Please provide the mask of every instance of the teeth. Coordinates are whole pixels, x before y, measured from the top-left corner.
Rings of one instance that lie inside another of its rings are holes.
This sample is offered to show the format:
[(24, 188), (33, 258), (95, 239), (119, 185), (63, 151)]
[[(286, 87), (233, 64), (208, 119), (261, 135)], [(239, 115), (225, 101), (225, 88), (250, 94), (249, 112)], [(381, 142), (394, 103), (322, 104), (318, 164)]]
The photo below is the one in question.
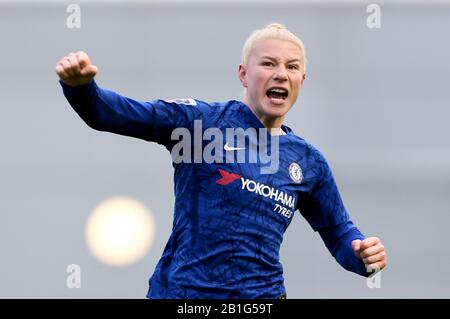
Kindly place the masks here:
[(274, 88), (274, 89), (269, 90), (277, 93), (287, 93), (287, 91), (283, 89)]

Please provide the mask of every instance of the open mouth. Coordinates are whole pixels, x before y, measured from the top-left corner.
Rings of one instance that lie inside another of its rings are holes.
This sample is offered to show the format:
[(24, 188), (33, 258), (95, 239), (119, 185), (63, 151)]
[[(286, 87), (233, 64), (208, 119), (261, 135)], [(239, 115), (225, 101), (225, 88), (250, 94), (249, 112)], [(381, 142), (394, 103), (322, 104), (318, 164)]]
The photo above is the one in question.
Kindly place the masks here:
[(283, 102), (288, 96), (288, 92), (286, 89), (282, 88), (270, 88), (266, 93), (267, 97), (273, 101), (276, 102)]

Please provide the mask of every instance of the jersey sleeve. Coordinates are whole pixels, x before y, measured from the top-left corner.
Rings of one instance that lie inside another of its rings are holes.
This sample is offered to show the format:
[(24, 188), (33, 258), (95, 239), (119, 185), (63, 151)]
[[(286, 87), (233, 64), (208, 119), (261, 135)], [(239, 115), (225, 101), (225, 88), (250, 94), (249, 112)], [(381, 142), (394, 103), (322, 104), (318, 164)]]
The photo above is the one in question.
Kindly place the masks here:
[(364, 241), (365, 237), (353, 223), (351, 220), (348, 220), (341, 224), (330, 227), (320, 229), (319, 233), (326, 246), (332, 255), (341, 266), (345, 269), (366, 277), (367, 277), (371, 274), (366, 269), (366, 267), (360, 259), (356, 257), (352, 247), (352, 241), (358, 239)]
[(191, 99), (167, 101), (161, 100), (155, 100), (147, 102), (138, 101), (121, 95), (115, 92), (101, 88), (93, 81), (86, 85), (71, 87), (60, 81), (65, 96), (74, 110), (85, 122), (89, 126), (94, 129), (132, 137), (159, 143), (163, 145), (170, 150), (174, 143), (171, 139), (172, 132), (175, 128), (182, 127), (193, 130), (194, 120), (203, 118), (210, 109), (210, 104)]
[(349, 216), (345, 208), (336, 184), (331, 170), (324, 156), (318, 150), (313, 150), (311, 162), (313, 163), (311, 168), (315, 173), (315, 178), (313, 179), (311, 188), (309, 192), (301, 192), (299, 196), (298, 207), (299, 211), (305, 218), (313, 229), (318, 232), (321, 228), (332, 227), (341, 224), (349, 220)]
[(300, 193), (300, 197), (298, 203), (298, 208), (313, 229), (319, 233), (326, 246), (332, 255), (342, 267), (348, 270), (367, 277), (370, 273), (367, 272), (363, 262), (355, 256), (351, 244), (353, 240), (358, 239), (362, 240), (366, 238), (353, 223), (345, 208), (330, 167), (323, 155), (316, 149), (312, 148), (312, 154), (309, 159), (310, 167), (309, 169), (314, 177), (311, 180), (312, 185), (310, 191)]

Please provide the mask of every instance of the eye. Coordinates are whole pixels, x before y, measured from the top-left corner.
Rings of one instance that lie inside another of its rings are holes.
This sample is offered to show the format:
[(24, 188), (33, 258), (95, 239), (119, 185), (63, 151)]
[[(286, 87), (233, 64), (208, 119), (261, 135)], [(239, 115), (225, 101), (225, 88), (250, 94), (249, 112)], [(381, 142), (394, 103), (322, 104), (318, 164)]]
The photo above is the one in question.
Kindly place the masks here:
[(270, 67), (274, 66), (274, 63), (269, 61), (265, 61), (261, 63), (261, 65)]
[(288, 69), (293, 70), (297, 70), (299, 69), (299, 65), (295, 64), (290, 64), (289, 66), (288, 64)]

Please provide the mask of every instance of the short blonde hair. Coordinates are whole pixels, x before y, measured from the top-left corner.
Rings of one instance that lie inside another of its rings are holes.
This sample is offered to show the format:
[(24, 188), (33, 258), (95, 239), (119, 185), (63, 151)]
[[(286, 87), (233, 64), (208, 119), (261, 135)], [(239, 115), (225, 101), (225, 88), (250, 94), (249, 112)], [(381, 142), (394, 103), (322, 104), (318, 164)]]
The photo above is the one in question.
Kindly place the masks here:
[(263, 39), (278, 39), (291, 42), (298, 46), (300, 50), (303, 55), (303, 70), (306, 71), (306, 54), (303, 42), (295, 35), (287, 29), (284, 25), (277, 23), (272, 23), (261, 29), (256, 30), (249, 36), (244, 45), (242, 53), (241, 62), (245, 66), (248, 62), (248, 58), (253, 48), (257, 42)]

